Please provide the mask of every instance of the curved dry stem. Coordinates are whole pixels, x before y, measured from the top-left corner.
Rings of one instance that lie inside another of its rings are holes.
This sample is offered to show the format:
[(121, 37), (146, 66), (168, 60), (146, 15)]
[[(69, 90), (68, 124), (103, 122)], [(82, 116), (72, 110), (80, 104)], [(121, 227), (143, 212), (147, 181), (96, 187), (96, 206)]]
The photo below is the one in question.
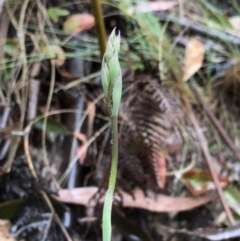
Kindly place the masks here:
[[(48, 172), (51, 176), (51, 177), (55, 184), (57, 184), (57, 182), (55, 178), (54, 177), (51, 172), (48, 158), (47, 154), (46, 145), (46, 133), (47, 117), (44, 117), (43, 122), (42, 139), (42, 145), (43, 159), (46, 169), (47, 167)], [(45, 109), (45, 113), (48, 113), (50, 108), (51, 103), (54, 89), (55, 81), (55, 69), (54, 60), (51, 60), (51, 76), (49, 92), (47, 102)]]
[(75, 154), (75, 156), (71, 162), (68, 167), (62, 175), (58, 182), (61, 186), (61, 183), (65, 180), (67, 176), (70, 172), (71, 169), (78, 160), (81, 155), (85, 152), (86, 152), (87, 148), (95, 141), (98, 136), (102, 133), (110, 126), (110, 122), (108, 122), (93, 135), (85, 144), (82, 148), (81, 151), (80, 150), (76, 156)]

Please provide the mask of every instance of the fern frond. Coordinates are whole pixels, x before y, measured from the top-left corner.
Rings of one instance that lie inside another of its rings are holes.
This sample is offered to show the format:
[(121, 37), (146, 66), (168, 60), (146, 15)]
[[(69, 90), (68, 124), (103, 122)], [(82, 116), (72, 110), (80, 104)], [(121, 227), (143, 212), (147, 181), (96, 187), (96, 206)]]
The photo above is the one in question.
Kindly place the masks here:
[(126, 83), (125, 86), (132, 86), (127, 88), (129, 91), (124, 91), (122, 110), (123, 116), (125, 123), (124, 136), (126, 136), (128, 143), (135, 143), (135, 145), (141, 145), (140, 150), (135, 153), (141, 160), (145, 170), (152, 173), (158, 186), (162, 188), (161, 177), (159, 174), (159, 159), (170, 159), (176, 161), (180, 160), (183, 142), (177, 123), (181, 118), (181, 112), (176, 100), (168, 90), (166, 87), (160, 84), (150, 76), (141, 74), (141, 75), (136, 76), (136, 80), (131, 83)]

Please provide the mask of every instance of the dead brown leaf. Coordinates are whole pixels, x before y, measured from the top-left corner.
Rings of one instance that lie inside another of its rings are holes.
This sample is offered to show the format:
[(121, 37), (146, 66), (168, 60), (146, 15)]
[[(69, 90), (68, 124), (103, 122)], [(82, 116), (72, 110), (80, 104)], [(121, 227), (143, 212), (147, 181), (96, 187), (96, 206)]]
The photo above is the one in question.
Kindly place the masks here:
[(47, 46), (42, 46), (40, 47), (43, 53), (44, 51), (45, 55), (46, 53), (50, 59), (55, 59), (54, 61), (55, 65), (59, 67), (63, 65), (65, 61), (65, 53), (62, 47), (61, 47), (57, 45), (45, 45)]
[[(188, 189), (194, 196), (198, 196), (213, 190), (216, 190), (216, 187), (212, 179), (211, 173), (207, 170), (198, 169), (194, 169), (187, 172), (182, 176), (184, 184)], [(227, 186), (229, 182), (228, 181), (227, 179), (222, 177), (219, 175), (217, 175), (218, 180), (221, 187), (223, 188)]]
[(86, 146), (87, 140), (86, 135), (83, 134), (76, 131), (74, 133), (73, 131), (73, 136), (80, 140), (82, 142), (81, 147), (80, 145), (77, 149), (78, 158), (81, 165), (83, 165), (86, 157), (87, 155), (88, 148), (87, 150)]
[(89, 110), (88, 115), (88, 126), (87, 131), (88, 129), (87, 137), (90, 138), (92, 136), (93, 132), (93, 125), (95, 124), (93, 124), (96, 113), (96, 108), (95, 103), (91, 102), (87, 102), (87, 107), (88, 105), (87, 109)]
[[(186, 211), (205, 204), (215, 199), (215, 197), (211, 195), (208, 195), (196, 198), (192, 197), (173, 197), (160, 194), (149, 193), (147, 198), (141, 190), (137, 189), (133, 193), (135, 199), (129, 194), (123, 191), (119, 191), (122, 199), (123, 207), (127, 207), (138, 208), (147, 210), (155, 212), (169, 212)], [(81, 188), (77, 188), (69, 190), (65, 189), (60, 190), (57, 199), (63, 202), (77, 204), (86, 206), (90, 204), (89, 202), (92, 196), (98, 191), (98, 187), (85, 187)], [(90, 206), (95, 206), (97, 202), (93, 200)], [(114, 198), (117, 200), (121, 200), (117, 193)], [(99, 202), (103, 202), (103, 197)]]
[(57, 67), (56, 69), (59, 74), (68, 81), (70, 82), (71, 81), (78, 79), (78, 77), (69, 72), (65, 70), (60, 67)]
[(202, 43), (196, 39), (195, 38), (191, 38), (191, 39), (187, 45), (186, 47), (184, 61), (184, 70), (183, 81), (188, 81), (201, 67), (203, 62), (204, 56), (204, 47)]
[(0, 240), (3, 241), (15, 241), (15, 239), (11, 236), (10, 231), (11, 224), (10, 223), (8, 220), (0, 220)]
[(177, 5), (178, 5), (178, 1), (153, 1), (155, 2), (150, 2), (143, 4), (141, 4), (137, 5), (137, 11), (142, 13), (146, 12), (159, 11), (164, 11), (172, 8)]
[(142, 191), (141, 190), (137, 190), (134, 192), (135, 200), (132, 199), (132, 196), (126, 193), (122, 193), (123, 195), (123, 206), (126, 207), (140, 208), (155, 212), (171, 212), (186, 211), (205, 204), (213, 200), (213, 196), (204, 196), (199, 198), (187, 197), (173, 197), (160, 194), (156, 195), (154, 195), (151, 197), (145, 197)]
[(166, 180), (166, 163), (165, 159), (163, 155), (160, 155), (157, 161), (157, 175), (159, 176), (160, 180), (160, 188), (164, 189), (165, 188)]
[(93, 15), (84, 13), (86, 14), (76, 14), (69, 17), (63, 24), (63, 29), (66, 34), (71, 35), (75, 34), (84, 30), (87, 30), (93, 27), (95, 23), (95, 20)]

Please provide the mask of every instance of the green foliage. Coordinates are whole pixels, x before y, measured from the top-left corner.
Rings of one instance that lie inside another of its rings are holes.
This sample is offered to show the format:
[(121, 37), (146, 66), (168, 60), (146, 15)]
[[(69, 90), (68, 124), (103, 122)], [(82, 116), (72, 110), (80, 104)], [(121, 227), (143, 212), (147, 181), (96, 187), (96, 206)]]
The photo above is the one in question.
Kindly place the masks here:
[(17, 199), (15, 200), (7, 201), (0, 204), (0, 219), (10, 219), (14, 217), (22, 208), (25, 202), (21, 199)]
[(211, 13), (209, 13), (208, 17), (205, 19), (207, 19), (207, 23), (208, 27), (213, 28), (223, 29), (224, 30), (231, 29), (232, 27), (228, 19), (225, 15), (221, 14)]
[[(45, 131), (51, 133), (63, 135), (65, 135), (69, 134), (69, 131), (60, 123), (50, 118), (47, 118), (46, 128)], [(35, 122), (33, 126), (38, 129), (43, 130), (43, 125), (44, 121), (43, 120), (45, 119), (41, 119), (36, 122)]]
[(240, 216), (240, 194), (238, 190), (234, 187), (232, 186), (230, 186), (224, 190), (224, 194), (227, 200), (228, 204), (234, 211), (236, 213)]
[(67, 16), (71, 13), (68, 10), (59, 8), (57, 7), (51, 7), (53, 8), (48, 8), (47, 10), (47, 14), (48, 16), (52, 21), (56, 23), (57, 21), (58, 23), (59, 17), (62, 17)]
[(11, 56), (16, 56), (19, 52), (19, 46), (17, 42), (17, 41), (12, 40), (8, 40), (5, 42), (4, 49), (4, 53), (5, 53)]

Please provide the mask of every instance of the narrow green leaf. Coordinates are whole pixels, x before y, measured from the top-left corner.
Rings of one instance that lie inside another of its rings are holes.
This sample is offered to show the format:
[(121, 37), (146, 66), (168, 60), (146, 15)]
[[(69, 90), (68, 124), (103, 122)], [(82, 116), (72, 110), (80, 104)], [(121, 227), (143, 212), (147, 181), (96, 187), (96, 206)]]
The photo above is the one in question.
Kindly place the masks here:
[[(66, 128), (65, 126), (64, 126), (60, 123), (50, 118), (47, 118), (46, 128), (45, 131), (51, 133), (63, 135), (65, 135), (69, 134), (69, 132)], [(44, 120), (43, 118), (41, 119), (36, 122), (35, 122), (33, 126), (38, 129), (43, 130), (43, 120)]]
[(224, 14), (210, 13), (207, 18), (207, 25), (212, 28), (217, 28), (225, 30), (229, 29), (233, 28), (232, 27), (228, 19)]
[(111, 241), (112, 228), (111, 223), (111, 218), (112, 206), (113, 196), (113, 192), (112, 188), (108, 188), (108, 189), (106, 193), (105, 200), (103, 208), (103, 217), (102, 221), (103, 237), (103, 241)]
[(111, 59), (113, 55), (114, 51), (111, 41), (109, 40), (107, 44), (106, 51), (104, 55), (104, 60), (105, 58), (107, 65)]
[(121, 70), (118, 58), (118, 54), (115, 50), (114, 53), (111, 59), (108, 64), (109, 71), (109, 75), (112, 86), (114, 86), (116, 81), (117, 81), (117, 79)]
[(50, 19), (54, 22), (57, 22), (59, 19), (59, 17), (67, 16), (71, 13), (68, 10), (59, 8), (57, 7), (51, 7), (53, 8), (48, 8), (47, 10), (47, 14)]
[(10, 219), (12, 218), (20, 211), (24, 204), (25, 203), (24, 200), (20, 199), (16, 199), (16, 200), (7, 201), (0, 204), (0, 219)]
[(104, 60), (103, 58), (102, 65), (102, 72), (101, 70), (102, 78), (102, 85), (104, 92), (105, 96), (108, 96), (109, 79), (109, 73), (107, 65)]
[(8, 54), (9, 55), (14, 56), (18, 54), (19, 52), (19, 46), (17, 42), (17, 41), (12, 40), (8, 40), (5, 42), (4, 49), (4, 53)]
[(224, 190), (224, 194), (230, 207), (239, 215), (240, 215), (240, 194), (238, 190), (232, 186), (230, 186)]
[(121, 41), (120, 36), (120, 31), (119, 33), (116, 37), (115, 42), (115, 46), (114, 46), (116, 51), (117, 51), (118, 54), (120, 50), (120, 39)]
[(114, 86), (113, 91), (112, 97), (113, 105), (112, 116), (118, 116), (119, 109), (120, 107), (122, 92), (122, 80), (121, 71), (116, 82)]

